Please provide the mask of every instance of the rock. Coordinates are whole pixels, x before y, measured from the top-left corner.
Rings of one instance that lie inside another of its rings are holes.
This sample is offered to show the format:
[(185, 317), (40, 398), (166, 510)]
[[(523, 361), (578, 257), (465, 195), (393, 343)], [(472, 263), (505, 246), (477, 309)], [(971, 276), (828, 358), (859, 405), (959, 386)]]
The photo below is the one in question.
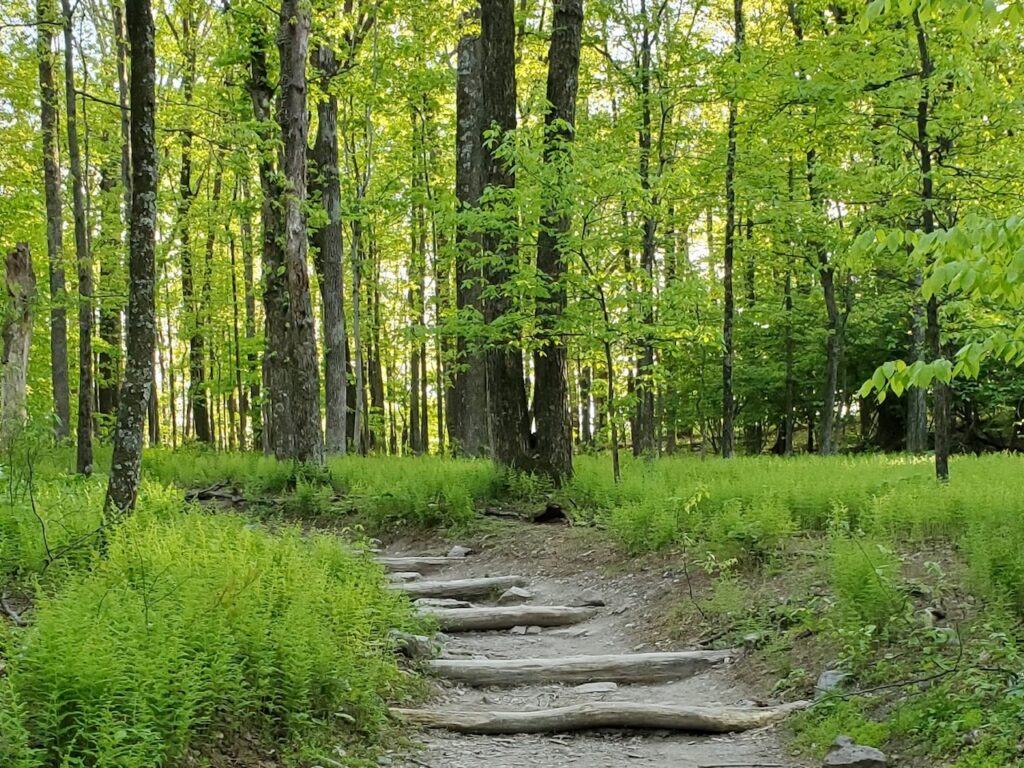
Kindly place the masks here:
[(450, 558), (465, 558), (474, 551), (470, 548), (459, 545), (454, 545), (449, 551), (447, 555)]
[(839, 669), (827, 669), (822, 672), (817, 681), (815, 686), (816, 698), (819, 698), (829, 693), (843, 684), (848, 679), (849, 675), (846, 671)]
[(417, 572), (393, 572), (388, 574), (389, 581), (396, 583), (406, 583), (422, 579), (422, 575)]
[(531, 635), (541, 634), (542, 630), (541, 626), (529, 626), (526, 630), (526, 634)]
[(754, 649), (764, 645), (767, 640), (767, 634), (760, 632), (751, 632), (743, 636), (743, 643), (746, 648)]
[(393, 629), (388, 633), (394, 644), (396, 652), (400, 653), (408, 658), (413, 660), (434, 658), (438, 655), (441, 649), (439, 644), (427, 637), (404, 632)]
[(607, 605), (605, 601), (595, 590), (584, 590), (570, 605), (576, 607), (603, 607)]
[(823, 763), (824, 768), (887, 768), (887, 759), (884, 753), (874, 748), (856, 744), (849, 736), (839, 736), (833, 744)]
[(516, 605), (533, 599), (534, 594), (528, 590), (520, 587), (512, 587), (501, 594), (497, 601), (498, 605)]
[(618, 689), (618, 685), (613, 682), (596, 682), (574, 686), (573, 691), (580, 694), (593, 694), (614, 692)]
[(518, 626), (514, 626), (510, 631), (510, 634), (517, 635), (527, 635), (528, 627), (521, 625)]
[(426, 609), (465, 608), (473, 607), (473, 604), (467, 601), (451, 598), (421, 598), (414, 601), (414, 605), (418, 608)]

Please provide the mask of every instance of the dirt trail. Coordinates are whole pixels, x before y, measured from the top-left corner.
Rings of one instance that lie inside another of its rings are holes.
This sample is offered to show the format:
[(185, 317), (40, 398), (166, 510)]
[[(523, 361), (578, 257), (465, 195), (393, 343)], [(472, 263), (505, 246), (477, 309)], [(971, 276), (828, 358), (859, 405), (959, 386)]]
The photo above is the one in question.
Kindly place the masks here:
[[(658, 572), (632, 573), (612, 565), (607, 548), (574, 531), (557, 528), (514, 529), (485, 543), (463, 561), (430, 576), (432, 580), (516, 574), (528, 578), (533, 603), (569, 605), (583, 597), (600, 596), (606, 603), (595, 618), (579, 625), (522, 635), (505, 631), (446, 635), (443, 656), (450, 658), (528, 658), (688, 649), (646, 645), (637, 632), (649, 617), (651, 605), (682, 589), (677, 580)], [(481, 736), (429, 731), (417, 736), (423, 750), (397, 759), (395, 764), (411, 768), (521, 768), (527, 766), (598, 768), (798, 768), (800, 763), (787, 755), (774, 728), (724, 736), (699, 736), (658, 731), (630, 732), (588, 732), (558, 735)], [(441, 682), (430, 707), (436, 710), (487, 710), (522, 711), (596, 701), (621, 701), (708, 706), (754, 704), (750, 692), (736, 680), (733, 669), (744, 661), (740, 658), (732, 665), (719, 666), (683, 681), (662, 684), (620, 685), (613, 692), (581, 693), (572, 685), (529, 685), (508, 689), (480, 689)], [(386, 550), (389, 555), (443, 554), (443, 544), (435, 542), (430, 550), (422, 544), (395, 543)]]

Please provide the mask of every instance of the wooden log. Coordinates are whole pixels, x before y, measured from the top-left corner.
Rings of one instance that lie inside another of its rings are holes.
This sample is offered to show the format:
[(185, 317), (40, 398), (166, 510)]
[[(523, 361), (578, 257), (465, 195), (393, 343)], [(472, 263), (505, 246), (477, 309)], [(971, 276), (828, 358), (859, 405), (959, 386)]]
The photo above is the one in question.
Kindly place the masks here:
[(596, 615), (596, 609), (580, 607), (519, 605), (521, 606), (495, 606), (455, 609), (438, 609), (424, 612), (435, 618), (440, 630), (448, 632), (458, 632), (504, 630), (519, 626), (533, 626), (548, 627), (573, 625), (589, 619)]
[(436, 676), (474, 686), (512, 686), (541, 683), (583, 683), (595, 681), (623, 683), (651, 683), (685, 679), (736, 656), (734, 651), (691, 651), (687, 652), (613, 655), (571, 656), (552, 658), (502, 659), (438, 659), (430, 662), (429, 667)]
[(445, 598), (466, 599), (479, 598), (517, 586), (522, 586), (528, 583), (526, 579), (520, 576), (502, 576), (498, 577), (477, 578), (443, 581), (421, 581), (392, 585), (393, 588), (402, 590), (412, 598)]
[(793, 712), (809, 705), (805, 702), (763, 708), (743, 707), (710, 707), (620, 702), (594, 702), (534, 711), (510, 712), (457, 710), (444, 711), (392, 708), (392, 714), (408, 723), (426, 728), (441, 729), (470, 734), (492, 734), (549, 733), (601, 729), (653, 729), (716, 734), (747, 731), (779, 722)]
[(465, 562), (465, 558), (451, 558), (442, 556), (436, 557), (399, 557), (379, 556), (374, 559), (387, 570), (397, 572), (418, 572), (423, 573), (436, 571), (446, 566)]

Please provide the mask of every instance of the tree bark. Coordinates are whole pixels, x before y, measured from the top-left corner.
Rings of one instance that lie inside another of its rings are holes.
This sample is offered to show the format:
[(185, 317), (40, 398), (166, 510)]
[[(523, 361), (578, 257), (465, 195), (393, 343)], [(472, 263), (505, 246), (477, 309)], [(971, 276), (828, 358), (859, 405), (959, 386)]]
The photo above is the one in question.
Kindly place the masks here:
[(408, 722), (422, 727), (444, 729), (462, 733), (485, 734), (507, 734), (561, 732), (612, 728), (674, 730), (696, 733), (725, 733), (746, 731), (764, 727), (780, 721), (793, 712), (806, 707), (805, 702), (775, 707), (709, 707), (621, 702), (592, 702), (533, 711), (499, 712), (446, 710), (438, 711), (393, 708), (391, 713)]
[[(722, 427), (721, 449), (723, 457), (731, 458), (733, 454), (735, 407), (733, 387), (734, 341), (734, 290), (733, 281), (736, 227), (736, 200), (735, 179), (737, 152), (737, 99), (733, 94), (729, 99), (728, 116), (728, 138), (725, 177), (726, 219), (724, 239), (724, 260), (723, 277), (724, 299), (723, 340), (724, 349), (722, 370), (723, 380)], [(743, 0), (734, 0), (734, 38), (733, 55), (737, 64), (741, 62), (745, 31), (744, 24)]]
[(274, 90), (269, 78), (267, 51), (269, 44), (264, 31), (256, 28), (251, 35), (248, 86), (260, 137), (258, 164), (262, 195), (261, 210), (261, 255), (263, 282), (264, 326), (265, 345), (262, 363), (262, 396), (261, 435), (264, 452), (284, 459), (292, 454), (289, 365), (291, 366), (288, 333), (288, 292), (284, 276), (283, 223), (278, 204), (282, 195), (276, 160), (276, 129), (272, 117)]
[(93, 325), (92, 318), (92, 298), (93, 292), (92, 267), (87, 236), (84, 188), (84, 179), (81, 163), (77, 123), (77, 94), (74, 77), (74, 45), (72, 8), (69, 0), (61, 0), (64, 23), (64, 63), (67, 131), (70, 172), (69, 182), (72, 189), (73, 212), (78, 283), (79, 371), (76, 469), (79, 474), (90, 475), (93, 469), (92, 429), (94, 388), (92, 342)]
[(559, 606), (489, 606), (485, 607), (430, 609), (424, 613), (437, 622), (438, 629), (445, 632), (460, 632), (506, 630), (516, 626), (536, 626), (547, 627), (566, 626), (581, 623), (594, 617), (597, 612), (595, 608)]
[(485, 278), (492, 292), (485, 302), (485, 319), (489, 332), (486, 360), (489, 438), (492, 457), (499, 465), (526, 472), (532, 465), (529, 449), (529, 426), (522, 355), (515, 332), (503, 328), (512, 309), (512, 300), (507, 291), (518, 246), (515, 236), (516, 221), (508, 200), (492, 199), (506, 196), (515, 186), (514, 170), (500, 157), (498, 146), (516, 126), (515, 33), (513, 0), (481, 0), (481, 19), (482, 83), (486, 121), (485, 125), (498, 130), (497, 139), (484, 147), (487, 180), (493, 196), (487, 207), (491, 213), (505, 222), (505, 226), (489, 226), (483, 237), (482, 248), (486, 259)]
[(111, 207), (109, 198), (117, 189), (117, 176), (105, 166), (100, 171), (101, 209), (98, 241), (100, 245), (98, 257), (100, 264), (99, 334), (103, 344), (97, 355), (97, 411), (103, 417), (102, 426), (104, 433), (112, 429), (112, 419), (116, 417), (118, 388), (120, 380), (122, 335), (121, 318), (122, 304), (121, 245), (119, 205)]
[(155, 33), (150, 0), (135, 0), (127, 5), (127, 27), (131, 48), (131, 97), (132, 215), (130, 219), (128, 333), (125, 377), (120, 394), (117, 425), (114, 435), (113, 455), (105, 506), (108, 512), (115, 511), (120, 515), (128, 514), (135, 507), (142, 457), (144, 421), (152, 388), (155, 338), (155, 239), (157, 210), (158, 164), (155, 129)]
[(341, 199), (338, 140), (338, 98), (329, 92), (331, 82), (339, 70), (337, 56), (331, 47), (320, 44), (313, 55), (314, 65), (321, 81), (321, 88), (327, 95), (317, 103), (318, 125), (312, 152), (313, 167), (310, 174), (310, 197), (318, 200), (326, 215), (326, 223), (313, 231), (314, 264), (317, 271), (321, 294), (324, 356), (324, 381), (326, 418), (325, 449), (328, 454), (345, 454), (347, 449), (346, 430), (346, 412), (347, 392), (343, 263), (344, 259), (341, 214)]
[(57, 18), (54, 0), (37, 0), (37, 38), (44, 187), (47, 227), (47, 258), (50, 301), (50, 334), (51, 385), (56, 419), (55, 436), (58, 440), (66, 439), (70, 433), (70, 397), (66, 308), (67, 297), (63, 261), (63, 209), (59, 152), (58, 119), (58, 94), (54, 75), (53, 28)]
[(28, 419), (27, 402), (27, 376), (33, 321), (33, 308), (36, 292), (36, 280), (28, 244), (22, 241), (7, 254), (5, 261), (5, 281), (7, 300), (2, 325), (2, 379), (0, 383), (0, 450), (7, 450)]
[(562, 280), (567, 270), (566, 237), (569, 231), (572, 202), (567, 197), (572, 158), (569, 147), (574, 137), (583, 17), (583, 0), (558, 0), (555, 5), (552, 33), (548, 57), (547, 100), (549, 107), (545, 117), (545, 136), (544, 159), (556, 179), (554, 194), (541, 221), (537, 250), (537, 267), (545, 286), (545, 292), (538, 300), (536, 309), (541, 344), (534, 353), (534, 412), (537, 434), (535, 468), (559, 485), (572, 477), (572, 432), (569, 408), (569, 387), (567, 377), (567, 349), (558, 326), (566, 307), (566, 293)]
[[(930, 55), (927, 35), (918, 11), (915, 9), (912, 16), (919, 53), (921, 90), (918, 103), (916, 144), (919, 155), (921, 180), (922, 231), (927, 234), (935, 231), (935, 205), (932, 147), (929, 130), (931, 116), (931, 94), (930, 79), (934, 73), (934, 66)], [(935, 469), (937, 478), (943, 482), (949, 479), (949, 457), (951, 437), (951, 387), (945, 382), (936, 378), (933, 387), (933, 410)], [(943, 358), (941, 327), (938, 299), (934, 294), (928, 301), (926, 311), (926, 336), (929, 355), (933, 361)]]
[[(654, 267), (656, 244), (657, 220), (653, 211), (657, 201), (653, 199), (651, 179), (652, 127), (651, 89), (652, 69), (652, 51), (654, 43), (646, 0), (642, 0), (640, 5), (643, 27), (640, 46), (639, 73), (639, 86), (641, 106), (641, 125), (638, 138), (640, 184), (647, 206), (642, 218), (642, 241), (640, 254), (642, 323), (646, 330), (645, 336), (653, 335), (654, 315)], [(637, 372), (634, 387), (638, 399), (633, 425), (633, 454), (650, 456), (655, 453), (654, 348), (650, 338), (644, 338), (636, 360)]]
[[(478, 208), (486, 180), (483, 140), (484, 116), (481, 42), (477, 35), (465, 35), (458, 43), (456, 110), (457, 131), (456, 146), (456, 195), (462, 210)], [(453, 454), (471, 457), (485, 456), (489, 451), (485, 355), (478, 340), (461, 333), (457, 336), (454, 382), (448, 429), (453, 443)], [(456, 308), (460, 315), (479, 317), (483, 314), (483, 277), (480, 265), (481, 235), (461, 222), (456, 230), (455, 278), (456, 284)]]
[(286, 187), (283, 191), (284, 258), (288, 301), (288, 325), (287, 338), (291, 348), (291, 365), (289, 370), (291, 421), (294, 434), (293, 449), (289, 457), (306, 462), (321, 463), (323, 459), (323, 437), (321, 429), (319, 401), (319, 367), (307, 269), (306, 194), (306, 160), (309, 120), (307, 104), (306, 68), (311, 22), (311, 6), (302, 0), (282, 0), (278, 43), (281, 65), (278, 117), (283, 143), (283, 171)]
[(497, 576), (489, 577), (434, 581), (422, 581), (393, 585), (394, 588), (404, 592), (413, 599), (422, 598), (448, 598), (463, 599), (482, 598), (515, 587), (526, 586), (527, 580), (522, 576)]
[[(907, 392), (906, 450), (919, 455), (927, 450), (928, 436), (927, 392), (924, 388), (912, 387)], [(912, 354), (914, 361), (926, 360), (929, 353), (927, 342), (927, 307), (916, 297), (919, 293), (922, 281), (919, 273), (914, 280), (915, 299), (911, 307)]]
[(660, 683), (686, 679), (738, 656), (737, 651), (724, 650), (612, 655), (566, 656), (554, 658), (498, 659), (442, 659), (426, 662), (429, 672), (444, 679), (478, 687), (502, 686), (506, 687), (552, 683), (573, 684), (597, 681), (627, 684), (644, 683)]

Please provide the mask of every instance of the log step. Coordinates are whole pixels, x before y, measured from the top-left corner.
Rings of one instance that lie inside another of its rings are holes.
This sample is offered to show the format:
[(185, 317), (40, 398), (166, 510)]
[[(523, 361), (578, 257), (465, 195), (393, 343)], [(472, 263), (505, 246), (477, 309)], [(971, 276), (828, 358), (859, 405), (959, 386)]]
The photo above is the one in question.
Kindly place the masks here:
[(411, 598), (443, 598), (466, 599), (480, 598), (514, 587), (524, 586), (528, 581), (522, 576), (501, 576), (497, 577), (476, 578), (442, 581), (418, 581), (392, 585), (392, 588), (406, 592)]
[(379, 556), (374, 559), (388, 571), (401, 572), (433, 572), (450, 565), (466, 562), (464, 558), (456, 558), (441, 556), (436, 557), (430, 556), (400, 557)]
[(583, 683), (595, 681), (622, 683), (654, 683), (685, 679), (737, 656), (736, 652), (728, 650), (582, 656), (569, 656), (554, 658), (499, 659), (439, 659), (430, 661), (428, 667), (436, 676), (477, 687), (497, 686), (510, 687), (519, 685), (545, 683)]
[(809, 705), (805, 702), (763, 708), (741, 707), (709, 707), (618, 702), (594, 702), (527, 712), (470, 711), (445, 711), (393, 708), (391, 714), (409, 723), (426, 728), (451, 730), (458, 733), (504, 735), (528, 733), (551, 733), (609, 728), (616, 729), (653, 729), (715, 734), (747, 731), (779, 722), (793, 712)]
[(565, 626), (580, 623), (594, 617), (598, 611), (593, 608), (558, 606), (519, 605), (521, 606), (495, 606), (448, 609), (434, 609), (423, 612), (436, 620), (440, 630), (447, 632), (459, 632), (505, 630), (518, 626), (537, 626), (544, 627)]

